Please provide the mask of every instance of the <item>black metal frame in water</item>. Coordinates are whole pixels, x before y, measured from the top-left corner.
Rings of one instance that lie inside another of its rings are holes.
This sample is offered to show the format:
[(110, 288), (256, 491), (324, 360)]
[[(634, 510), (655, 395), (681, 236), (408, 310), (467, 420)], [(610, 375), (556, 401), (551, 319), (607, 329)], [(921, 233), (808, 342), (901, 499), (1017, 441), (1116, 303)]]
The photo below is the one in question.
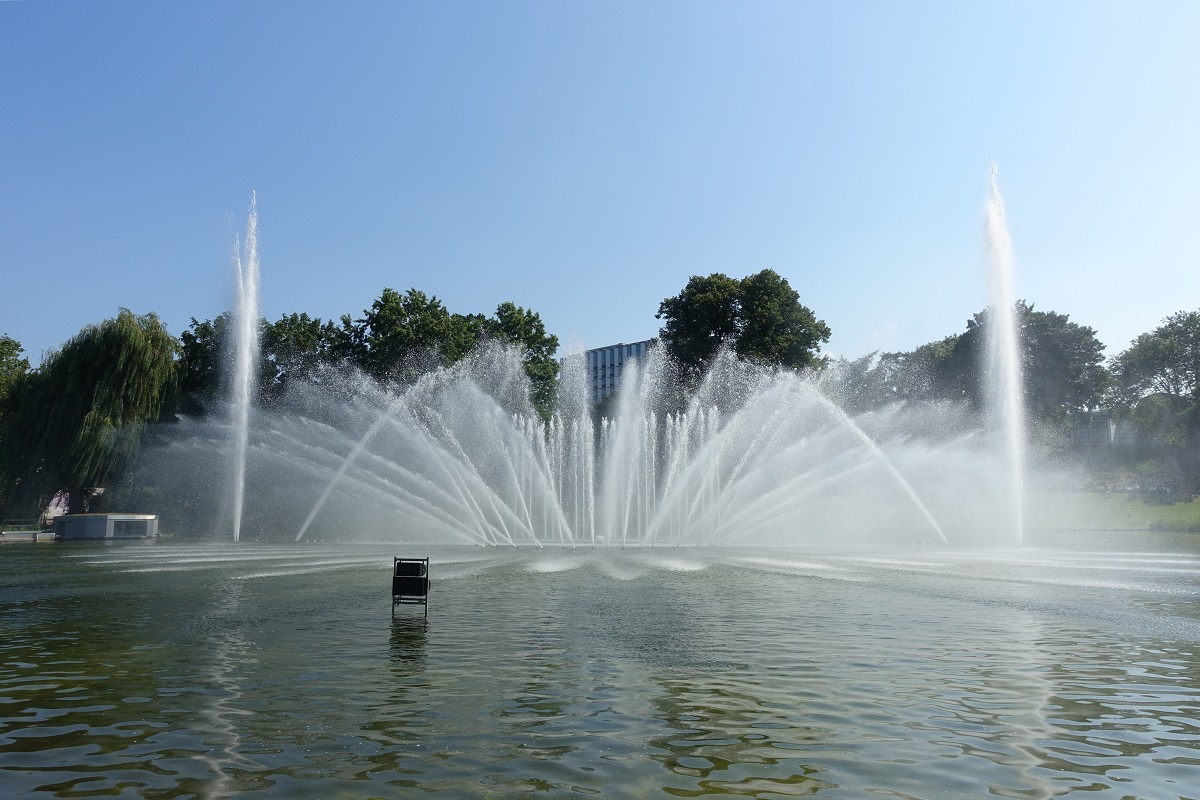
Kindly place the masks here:
[(394, 557), (392, 577), (392, 610), (394, 616), (396, 605), (420, 604), (424, 609), (424, 617), (428, 619), (428, 598), (430, 586), (429, 569), (429, 558), (408, 558)]

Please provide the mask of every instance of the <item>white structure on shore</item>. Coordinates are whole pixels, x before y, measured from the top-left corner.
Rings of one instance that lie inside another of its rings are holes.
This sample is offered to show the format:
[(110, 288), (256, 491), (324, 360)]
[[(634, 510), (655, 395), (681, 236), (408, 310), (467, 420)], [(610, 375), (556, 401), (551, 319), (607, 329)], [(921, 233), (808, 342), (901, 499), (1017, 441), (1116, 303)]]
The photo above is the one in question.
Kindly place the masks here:
[(158, 515), (134, 514), (97, 514), (60, 515), (54, 519), (54, 529), (56, 537), (60, 539), (145, 539), (158, 537)]

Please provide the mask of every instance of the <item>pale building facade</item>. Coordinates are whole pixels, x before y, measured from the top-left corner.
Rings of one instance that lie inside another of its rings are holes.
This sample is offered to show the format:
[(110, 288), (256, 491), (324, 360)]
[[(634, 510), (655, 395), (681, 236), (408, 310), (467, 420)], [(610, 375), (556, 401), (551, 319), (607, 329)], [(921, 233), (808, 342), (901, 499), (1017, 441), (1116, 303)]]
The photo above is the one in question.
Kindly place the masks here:
[(593, 403), (601, 402), (619, 388), (624, 371), (634, 362), (644, 358), (651, 346), (658, 339), (651, 339), (632, 343), (622, 343), (585, 351), (585, 361), (590, 390), (590, 396)]

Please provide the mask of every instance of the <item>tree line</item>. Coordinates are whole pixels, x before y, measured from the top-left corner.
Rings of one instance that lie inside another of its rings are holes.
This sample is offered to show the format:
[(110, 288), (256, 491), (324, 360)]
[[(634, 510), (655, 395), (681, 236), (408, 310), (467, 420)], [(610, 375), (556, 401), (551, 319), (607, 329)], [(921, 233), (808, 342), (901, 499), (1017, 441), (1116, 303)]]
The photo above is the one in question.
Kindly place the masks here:
[[(58, 492), (67, 492), (72, 513), (87, 509), (95, 490), (121, 478), (135, 456), (146, 425), (210, 412), (219, 398), (231, 324), (228, 313), (211, 320), (195, 320), (176, 339), (152, 313), (138, 316), (123, 308), (115, 318), (87, 327), (31, 369), (18, 341), (0, 335), (0, 516), (34, 516)], [(722, 348), (769, 368), (821, 372), (849, 409), (858, 410), (898, 402), (952, 401), (977, 410), (984, 406), (986, 346), (992, 314), (986, 309), (969, 318), (964, 331), (906, 352), (876, 352), (852, 361), (820, 355), (832, 332), (777, 272), (764, 270), (740, 279), (718, 273), (691, 277), (681, 291), (659, 303), (660, 340), (677, 365), (682, 389), (695, 386)], [(428, 370), (460, 361), (486, 341), (502, 341), (521, 347), (533, 407), (546, 418), (552, 413), (559, 371), (558, 342), (535, 312), (505, 301), (492, 315), (451, 313), (438, 298), (412, 288), (402, 293), (388, 288), (359, 316), (326, 321), (296, 312), (260, 325), (259, 403), (270, 406), (295, 383), (325, 381), (329, 366), (352, 367), (379, 381), (403, 386)], [(1143, 433), (1195, 454), (1200, 448), (1200, 311), (1175, 313), (1106, 363), (1094, 330), (1054, 311), (1041, 311), (1022, 301), (1016, 307), (1026, 404), (1035, 428), (1063, 430), (1084, 410), (1109, 409)], [(1200, 489), (1200, 474), (1188, 479)]]
[[(258, 383), (261, 402), (268, 404), (294, 383), (319, 381), (323, 367), (349, 365), (381, 382), (404, 383), (433, 368), (459, 362), (485, 341), (502, 341), (522, 348), (524, 367), (531, 382), (531, 401), (545, 415), (551, 410), (559, 367), (557, 337), (548, 333), (538, 314), (509, 302), (500, 303), (493, 315), (450, 313), (438, 298), (412, 288), (403, 294), (387, 287), (359, 319), (344, 314), (338, 322), (313, 318), (305, 313), (286, 314), (273, 323), (264, 320), (260, 328), (261, 361)], [(212, 320), (196, 321), (180, 335), (179, 384), (183, 402), (193, 411), (205, 411), (220, 391), (222, 365), (227, 361), (229, 313)]]
[[(220, 395), (232, 328), (230, 314), (192, 323), (178, 338), (169, 333), (155, 314), (137, 315), (123, 308), (116, 317), (85, 328), (31, 369), (19, 343), (7, 336), (0, 337), (0, 517), (38, 516), (55, 495), (66, 493), (71, 514), (96, 509), (97, 490), (120, 480), (135, 458), (147, 424), (170, 424), (178, 414), (201, 415), (212, 412)], [(326, 368), (353, 368), (383, 383), (404, 384), (430, 369), (459, 362), (486, 341), (502, 341), (521, 348), (533, 406), (546, 416), (551, 411), (559, 367), (557, 337), (547, 332), (539, 314), (509, 302), (501, 303), (493, 315), (450, 313), (438, 298), (415, 289), (402, 293), (387, 288), (358, 319), (345, 314), (336, 322), (293, 313), (260, 324), (259, 405), (272, 406), (296, 382), (325, 380)]]
[[(897, 402), (954, 401), (980, 413), (985, 409), (988, 338), (994, 321), (988, 308), (967, 319), (964, 331), (904, 352), (874, 352), (857, 359), (834, 359), (820, 356), (820, 346), (830, 338), (830, 328), (799, 301), (798, 294), (777, 273), (767, 270), (740, 280), (721, 274), (692, 277), (679, 295), (662, 300), (657, 317), (665, 321), (660, 333), (686, 381), (696, 381), (721, 347), (729, 347), (743, 358), (785, 368), (824, 371), (847, 407), (856, 411)], [(1076, 412), (1104, 410), (1131, 424), (1140, 435), (1194, 451), (1200, 449), (1200, 311), (1181, 311), (1166, 318), (1159, 327), (1136, 338), (1128, 348), (1106, 362), (1103, 346), (1092, 327), (1073, 322), (1067, 314), (1040, 310), (1024, 301), (1017, 301), (1015, 311), (1025, 405), (1034, 428), (1065, 434), (1083, 418)]]
[[(1025, 403), (1032, 425), (1049, 431), (1068, 432), (1081, 417), (1073, 412), (1103, 410), (1130, 424), (1144, 439), (1156, 438), (1175, 446), (1200, 449), (1200, 312), (1179, 312), (1164, 319), (1160, 326), (1137, 337), (1127, 349), (1105, 362), (1102, 345), (1092, 328), (1071, 321), (1068, 315), (1052, 311), (1041, 311), (1021, 300), (1015, 306)], [(987, 351), (991, 312), (985, 309), (968, 320), (966, 330), (907, 352), (877, 353), (839, 364), (849, 401), (859, 407), (899, 401), (959, 400), (976, 410), (984, 409)]]

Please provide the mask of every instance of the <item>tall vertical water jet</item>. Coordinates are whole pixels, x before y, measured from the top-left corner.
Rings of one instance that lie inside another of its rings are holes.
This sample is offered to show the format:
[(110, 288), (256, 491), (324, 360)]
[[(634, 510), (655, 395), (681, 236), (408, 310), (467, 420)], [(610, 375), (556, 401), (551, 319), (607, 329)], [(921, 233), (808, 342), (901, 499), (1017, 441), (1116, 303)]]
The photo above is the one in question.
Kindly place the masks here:
[(1016, 302), (1013, 285), (1014, 259), (1004, 203), (998, 185), (996, 166), (993, 162), (990, 175), (990, 186), (986, 210), (986, 243), (989, 272), (990, 299), (987, 378), (989, 417), (1001, 430), (1008, 472), (1007, 479), (1013, 517), (1012, 523), (1017, 545), (1023, 544), (1024, 491), (1025, 415)]
[(250, 407), (255, 388), (260, 345), (259, 340), (259, 264), (257, 250), (257, 229), (256, 196), (252, 193), (245, 241), (235, 248), (234, 258), (236, 273), (236, 303), (233, 316), (234, 348), (231, 405), (231, 420), (234, 439), (232, 451), (232, 492), (233, 500), (232, 521), (233, 541), (239, 541), (245, 492), (246, 457), (248, 448)]

